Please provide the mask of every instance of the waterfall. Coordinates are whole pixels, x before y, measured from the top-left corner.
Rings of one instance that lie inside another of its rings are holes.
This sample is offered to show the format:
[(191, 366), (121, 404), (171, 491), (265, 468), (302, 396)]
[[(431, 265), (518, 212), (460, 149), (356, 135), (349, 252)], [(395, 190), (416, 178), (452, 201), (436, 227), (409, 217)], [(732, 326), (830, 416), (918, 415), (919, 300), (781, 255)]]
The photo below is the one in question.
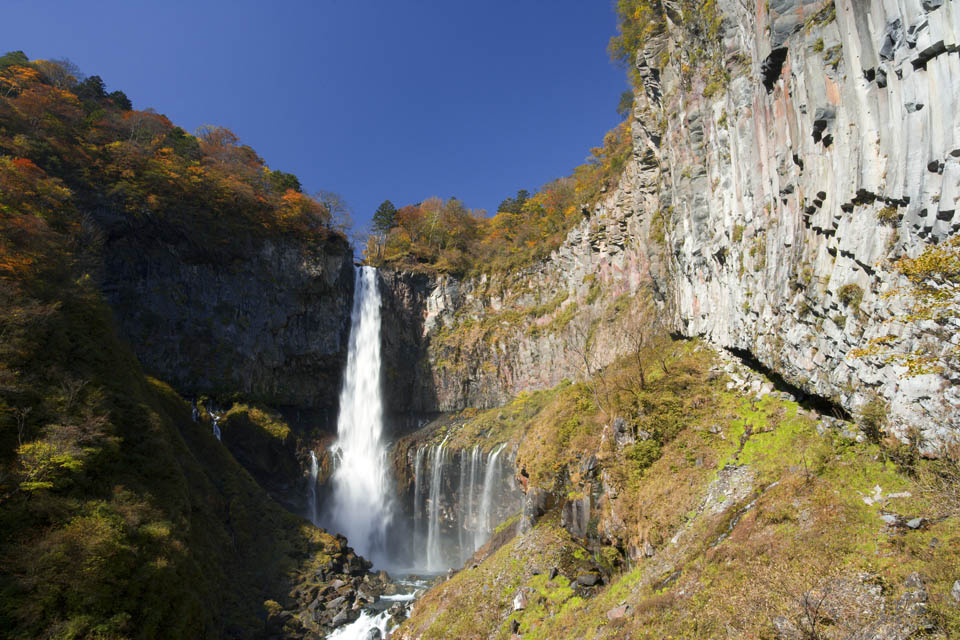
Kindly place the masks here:
[(461, 558), (462, 562), (463, 551), (465, 547), (464, 540), (465, 531), (467, 524), (467, 514), (464, 508), (464, 501), (471, 488), (467, 484), (467, 468), (466, 461), (467, 453), (466, 449), (462, 449), (459, 454), (459, 463), (460, 471), (458, 495), (459, 497), (459, 504), (457, 510), (458, 539)]
[[(419, 552), (420, 546), (420, 542), (423, 538), (422, 533), (422, 524), (421, 505), (423, 504), (422, 493), (423, 488), (422, 475), (423, 460), (425, 451), (425, 447), (419, 446), (416, 451), (414, 471), (414, 503), (413, 507), (414, 521), (414, 527), (413, 546), (415, 554)], [(415, 557), (413, 562), (418, 562), (419, 558)]]
[[(515, 486), (503, 480), (503, 460), (506, 443), (499, 444), (486, 455), (480, 445), (451, 452), (448, 446), (450, 433), (438, 444), (417, 447), (414, 459), (413, 517), (414, 523), (413, 551), (413, 565), (431, 573), (443, 570), (457, 563), (464, 564), (489, 538), (493, 528), (504, 514), (520, 508), (520, 497)], [(443, 530), (453, 526), (457, 527), (456, 536), (443, 534)]]
[(477, 523), (474, 530), (474, 550), (479, 549), (490, 536), (492, 532), (491, 513), (493, 486), (499, 471), (498, 458), (506, 443), (491, 452), (487, 462), (479, 514)]
[(318, 465), (318, 461), (315, 452), (311, 449), (310, 454), (311, 463), (310, 468), (308, 491), (308, 516), (310, 521), (315, 525), (319, 525), (317, 502), (318, 498), (317, 493), (317, 482), (319, 470)]
[(363, 266), (356, 270), (347, 365), (340, 397), (340, 410), (337, 427), (338, 439), (333, 449), (338, 463), (333, 478), (331, 529), (344, 534), (357, 553), (381, 564), (387, 560), (384, 555), (385, 530), (391, 518), (386, 450), (382, 441), (382, 404), (380, 378), (381, 359), (380, 350), (380, 296), (375, 268)]
[(210, 414), (212, 421), (212, 430), (214, 435), (217, 439), (219, 441), (222, 437), (221, 429), (219, 425), (219, 421), (221, 417), (215, 411), (211, 410)]
[[(477, 478), (478, 464), (480, 456), (480, 445), (475, 445), (471, 454), (468, 491), (466, 499), (461, 492), (461, 508), (464, 501), (466, 502), (467, 514), (466, 520), (467, 524), (467, 528), (471, 531), (475, 531), (476, 524), (474, 515), (475, 489)], [(461, 557), (464, 562), (470, 557), (475, 550), (475, 542), (471, 539), (469, 547), (461, 541)]]
[(447, 436), (436, 449), (434, 453), (430, 491), (430, 508), (428, 524), (427, 555), (427, 571), (437, 571), (445, 568), (442, 564), (442, 551), (439, 528), (440, 522), (440, 500), (442, 488), (443, 454), (443, 450), (449, 436)]

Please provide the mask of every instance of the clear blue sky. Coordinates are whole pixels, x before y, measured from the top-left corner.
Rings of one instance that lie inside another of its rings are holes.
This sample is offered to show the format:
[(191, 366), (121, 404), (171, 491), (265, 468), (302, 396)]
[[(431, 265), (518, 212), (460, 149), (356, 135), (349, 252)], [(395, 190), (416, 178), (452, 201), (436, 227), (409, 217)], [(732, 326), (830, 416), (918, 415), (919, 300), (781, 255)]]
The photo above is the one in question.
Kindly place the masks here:
[(204, 123), (226, 126), (259, 152), (272, 168), (297, 173), (308, 192), (324, 189), (338, 192), (352, 205), (356, 224), (364, 225), (378, 204), (388, 197), (398, 206), (436, 196), (457, 196), (470, 207), (491, 210), (505, 197), (569, 173), (619, 120), (615, 110), (619, 96), (627, 87), (626, 75), (608, 61), (605, 44), (616, 28), (611, 0), (375, 0), (231, 1), (3, 0), (0, 52), (20, 49), (32, 58), (68, 58), (89, 75), (101, 75), (109, 90), (122, 89), (139, 109), (151, 107), (191, 132)]

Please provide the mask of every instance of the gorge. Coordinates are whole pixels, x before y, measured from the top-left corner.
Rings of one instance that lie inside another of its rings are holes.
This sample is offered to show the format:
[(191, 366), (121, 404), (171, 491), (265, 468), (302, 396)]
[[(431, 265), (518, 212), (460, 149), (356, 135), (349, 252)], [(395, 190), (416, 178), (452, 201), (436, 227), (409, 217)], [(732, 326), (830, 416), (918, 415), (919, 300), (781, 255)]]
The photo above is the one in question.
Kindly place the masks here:
[[(110, 98), (52, 84), (37, 61), (0, 62), (0, 519), (0, 636), (14, 638), (674, 638), (889, 639), (960, 637), (960, 227), (954, 213), (960, 196), (960, 5), (950, 0), (620, 0), (611, 54), (627, 66), (633, 97), (624, 121), (574, 174), (507, 202), (490, 217), (473, 214), (454, 198), (401, 207), (383, 233), (370, 235), (361, 263), (325, 208), (224, 133), (191, 137), (160, 115), (124, 109)], [(29, 116), (42, 96), (44, 117)]]

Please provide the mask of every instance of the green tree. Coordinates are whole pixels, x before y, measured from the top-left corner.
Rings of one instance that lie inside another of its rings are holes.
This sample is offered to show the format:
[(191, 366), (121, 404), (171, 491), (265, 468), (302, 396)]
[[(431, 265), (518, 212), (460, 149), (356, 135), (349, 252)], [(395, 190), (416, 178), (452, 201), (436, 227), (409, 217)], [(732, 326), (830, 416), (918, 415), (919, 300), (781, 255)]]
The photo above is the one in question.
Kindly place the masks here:
[(115, 106), (124, 111), (128, 111), (132, 110), (132, 103), (123, 91), (117, 90), (110, 93), (107, 97)]
[(107, 97), (105, 85), (101, 77), (93, 74), (75, 86), (74, 92), (81, 101), (100, 101)]
[(190, 161), (199, 161), (202, 157), (202, 153), (199, 143), (196, 138), (188, 133), (180, 127), (175, 127), (166, 135), (166, 144), (172, 148), (177, 155)]
[(372, 218), (373, 228), (374, 232), (383, 237), (387, 235), (391, 229), (397, 226), (397, 210), (393, 203), (389, 200), (385, 200), (379, 205)]
[(12, 51), (0, 56), (0, 70), (4, 69), (10, 66), (24, 66), (30, 61), (23, 51)]
[(530, 193), (525, 189), (519, 189), (515, 197), (508, 197), (498, 205), (497, 210), (498, 212), (502, 212), (518, 214), (521, 213), (523, 207), (530, 197)]
[(633, 108), (634, 95), (632, 90), (626, 90), (621, 94), (617, 108), (617, 112), (620, 117), (626, 119), (629, 115)]
[(270, 182), (274, 189), (280, 193), (285, 193), (289, 188), (298, 193), (302, 192), (302, 186), (298, 178), (293, 174), (280, 171), (270, 171), (268, 176)]

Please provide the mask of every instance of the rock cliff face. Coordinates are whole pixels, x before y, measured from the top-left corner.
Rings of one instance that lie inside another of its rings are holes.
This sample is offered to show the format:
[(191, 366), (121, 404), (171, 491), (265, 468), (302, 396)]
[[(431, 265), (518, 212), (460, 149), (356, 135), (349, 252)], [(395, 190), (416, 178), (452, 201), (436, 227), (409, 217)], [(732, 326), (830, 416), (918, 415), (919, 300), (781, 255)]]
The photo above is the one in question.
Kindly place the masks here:
[[(651, 285), (649, 253), (640, 239), (646, 234), (645, 223), (635, 211), (628, 186), (615, 192), (601, 203), (584, 212), (584, 221), (571, 231), (565, 243), (547, 260), (519, 271), (461, 279), (448, 276), (433, 277), (384, 271), (387, 299), (398, 309), (399, 327), (385, 327), (385, 354), (392, 364), (387, 377), (394, 380), (392, 396), (402, 404), (410, 398), (409, 408), (422, 411), (448, 411), (471, 407), (488, 408), (502, 404), (522, 390), (555, 386), (564, 378), (576, 378), (608, 363), (625, 350), (633, 338), (633, 298)], [(637, 169), (628, 168), (623, 182), (629, 186)]]
[[(406, 337), (422, 373), (415, 396), (419, 407), (442, 410), (496, 405), (521, 390), (544, 387), (602, 366), (627, 350), (651, 318), (624, 309), (623, 293), (649, 292), (662, 316), (679, 334), (705, 336), (716, 345), (745, 352), (792, 384), (854, 412), (876, 397), (889, 404), (891, 430), (902, 435), (917, 426), (929, 451), (960, 430), (960, 379), (955, 371), (912, 377), (880, 358), (855, 357), (851, 352), (879, 335), (897, 335), (904, 350), (924, 346), (936, 352), (958, 341), (957, 327), (914, 326), (903, 322), (909, 305), (891, 292), (905, 284), (889, 264), (959, 230), (955, 209), (960, 195), (960, 71), (960, 13), (954, 3), (931, 0), (741, 3), (719, 0), (720, 39), (711, 42), (684, 21), (676, 3), (664, 2), (664, 28), (637, 54), (636, 66), (644, 88), (637, 92), (633, 117), (634, 155), (617, 188), (593, 207), (552, 257), (519, 273), (465, 279), (420, 277), (411, 289), (408, 273), (387, 279), (422, 331)], [(690, 67), (690, 52), (701, 47), (721, 62), (719, 78)]]
[(106, 227), (104, 288), (121, 328), (147, 372), (171, 383), (184, 394), (239, 394), (275, 406), (291, 406), (308, 409), (335, 406), (346, 352), (353, 283), (352, 254), (346, 242), (336, 236), (316, 246), (293, 238), (231, 238), (227, 248), (203, 247), (149, 221), (135, 227), (126, 222)]
[[(908, 310), (902, 300), (884, 296), (901, 284), (888, 263), (901, 255), (918, 255), (925, 243), (940, 240), (960, 227), (954, 215), (960, 192), (960, 57), (957, 50), (960, 16), (955, 3), (913, 0), (888, 3), (840, 0), (823, 4), (781, 0), (765, 4), (718, 3), (723, 13), (722, 60), (731, 77), (724, 90), (711, 94), (706, 78), (684, 77), (681, 62), (667, 64), (659, 74), (649, 73), (653, 59), (666, 53), (679, 62), (689, 34), (674, 24), (637, 56), (645, 90), (636, 101), (635, 148), (652, 150), (658, 164), (644, 175), (644, 185), (656, 189), (666, 225), (668, 265), (664, 278), (681, 332), (706, 336), (716, 344), (750, 351), (764, 364), (806, 390), (827, 397), (855, 413), (875, 393), (889, 401), (893, 428), (902, 435), (910, 426), (921, 426), (930, 447), (960, 428), (957, 372), (908, 378), (880, 360), (853, 357), (851, 351), (876, 336), (894, 333), (910, 348), (926, 341), (935, 352), (943, 347), (943, 336), (956, 341), (955, 328), (935, 336), (889, 320), (903, 319)], [(662, 136), (651, 132), (665, 118)]]

